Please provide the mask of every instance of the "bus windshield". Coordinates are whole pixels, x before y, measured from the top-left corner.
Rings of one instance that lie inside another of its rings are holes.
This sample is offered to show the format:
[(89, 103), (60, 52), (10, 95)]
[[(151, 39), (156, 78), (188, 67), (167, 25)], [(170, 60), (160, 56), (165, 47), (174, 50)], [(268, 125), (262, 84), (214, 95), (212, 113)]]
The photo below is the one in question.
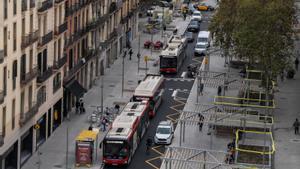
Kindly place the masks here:
[(177, 66), (177, 59), (175, 58), (169, 58), (161, 57), (160, 62), (160, 67), (163, 68), (176, 68)]
[(107, 140), (104, 144), (104, 156), (109, 156), (111, 158), (117, 157), (115, 158), (122, 157), (126, 157), (128, 154), (128, 148), (126, 144), (125, 145), (124, 141), (115, 141)]

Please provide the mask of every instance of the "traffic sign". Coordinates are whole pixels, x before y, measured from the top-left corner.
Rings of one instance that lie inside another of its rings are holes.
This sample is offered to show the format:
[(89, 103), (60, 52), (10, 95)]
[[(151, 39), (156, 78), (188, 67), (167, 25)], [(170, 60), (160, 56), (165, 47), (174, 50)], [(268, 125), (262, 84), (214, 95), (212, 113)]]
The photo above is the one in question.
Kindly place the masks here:
[(144, 61), (147, 62), (149, 60), (149, 56), (144, 56)]

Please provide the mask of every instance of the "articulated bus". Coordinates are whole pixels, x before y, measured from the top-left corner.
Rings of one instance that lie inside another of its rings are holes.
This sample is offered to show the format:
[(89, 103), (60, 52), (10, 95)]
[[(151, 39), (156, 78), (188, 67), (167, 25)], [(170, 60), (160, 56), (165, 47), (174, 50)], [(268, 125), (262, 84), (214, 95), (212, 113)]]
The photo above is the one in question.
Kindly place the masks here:
[(162, 77), (163, 76), (150, 74), (146, 76), (144, 80), (140, 82), (140, 83), (135, 90), (133, 96), (132, 100), (135, 101), (145, 101), (143, 100), (149, 101), (150, 110), (149, 115), (150, 117), (154, 117), (162, 101), (162, 96), (164, 89), (164, 78)]
[(160, 73), (177, 73), (179, 70), (183, 62), (186, 57), (186, 54), (187, 40), (186, 38), (179, 36), (172, 36), (168, 43), (166, 48), (161, 52), (160, 59)]
[(149, 117), (148, 113), (149, 109), (149, 102), (145, 101), (140, 102), (129, 102), (123, 110), (119, 116), (117, 116), (112, 125), (112, 127), (108, 133), (105, 137), (103, 143), (103, 160), (104, 164), (109, 165), (128, 165), (130, 162), (149, 125)]

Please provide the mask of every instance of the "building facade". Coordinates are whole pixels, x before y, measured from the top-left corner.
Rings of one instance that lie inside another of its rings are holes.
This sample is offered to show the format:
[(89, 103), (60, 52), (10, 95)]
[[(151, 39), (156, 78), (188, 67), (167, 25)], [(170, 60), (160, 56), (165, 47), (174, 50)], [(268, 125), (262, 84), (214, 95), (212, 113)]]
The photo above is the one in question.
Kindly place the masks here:
[(46, 141), (67, 116), (74, 106), (76, 100), (83, 96), (84, 92), (91, 88), (96, 78), (104, 74), (104, 69), (110, 66), (121, 54), (123, 49), (130, 46), (133, 39), (137, 34), (137, 15), (139, 0), (0, 0), (0, 113), (0, 169), (19, 169), (42, 143)]

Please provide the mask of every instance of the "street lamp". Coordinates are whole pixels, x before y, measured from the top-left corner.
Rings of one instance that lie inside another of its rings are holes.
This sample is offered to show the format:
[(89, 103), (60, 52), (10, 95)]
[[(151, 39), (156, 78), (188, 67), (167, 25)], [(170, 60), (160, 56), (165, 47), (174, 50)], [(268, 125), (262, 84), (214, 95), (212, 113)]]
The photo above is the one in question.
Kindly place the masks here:
[(140, 32), (138, 32), (138, 46), (139, 44), (138, 49), (137, 57), (138, 59), (138, 73), (139, 75), (140, 63), (140, 55), (141, 57), (140, 50)]
[(123, 97), (124, 87), (124, 62), (127, 52), (125, 48), (124, 51), (122, 58), (122, 90), (121, 94), (122, 92), (121, 96)]

